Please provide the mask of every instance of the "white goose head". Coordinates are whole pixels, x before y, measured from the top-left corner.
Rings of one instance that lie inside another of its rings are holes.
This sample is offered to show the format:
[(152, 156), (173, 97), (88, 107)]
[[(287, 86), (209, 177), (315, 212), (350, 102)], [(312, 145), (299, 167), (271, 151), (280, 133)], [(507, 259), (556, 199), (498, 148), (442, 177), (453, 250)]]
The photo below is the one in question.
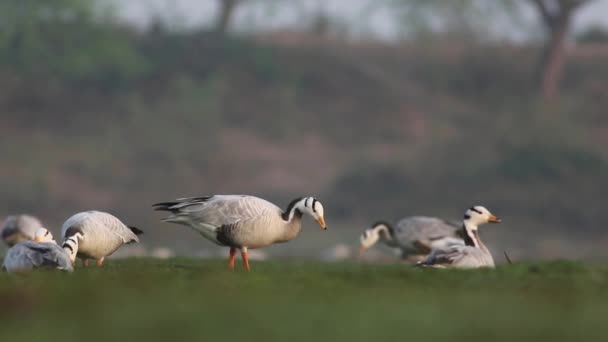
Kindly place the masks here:
[(324, 210), (323, 206), (320, 201), (313, 197), (304, 197), (295, 199), (290, 203), (285, 211), (282, 215), (283, 219), (289, 222), (296, 216), (300, 216), (305, 213), (309, 215), (318, 222), (322, 229), (328, 229), (324, 219)]
[(359, 253), (363, 253), (367, 249), (374, 245), (379, 240), (381, 236), (380, 234), (383, 233), (388, 235), (391, 230), (391, 227), (389, 223), (380, 221), (372, 225), (370, 229), (365, 230), (362, 234), (360, 238), (360, 246)]
[(38, 243), (51, 242), (55, 242), (52, 234), (48, 229), (40, 227), (40, 228), (36, 229), (34, 236), (34, 241)]
[(473, 206), (466, 211), (464, 217), (463, 221), (468, 228), (476, 230), (478, 226), (487, 223), (500, 223), (501, 219), (491, 213), (489, 210), (482, 206)]
[(68, 231), (71, 229), (68, 230), (61, 246), (68, 255), (72, 264), (74, 264), (78, 250), (79, 242), (84, 236), (81, 231), (72, 232)]

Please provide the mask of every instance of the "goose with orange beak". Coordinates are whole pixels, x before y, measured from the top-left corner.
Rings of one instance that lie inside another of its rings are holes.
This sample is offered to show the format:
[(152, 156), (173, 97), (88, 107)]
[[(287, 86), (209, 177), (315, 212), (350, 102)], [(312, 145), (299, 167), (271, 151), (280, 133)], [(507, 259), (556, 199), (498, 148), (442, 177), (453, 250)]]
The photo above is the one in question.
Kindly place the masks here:
[(473, 206), (465, 212), (462, 227), (465, 245), (433, 250), (429, 256), (423, 261), (418, 264), (419, 266), (442, 267), (469, 268), (477, 268), (484, 267), (493, 268), (495, 265), (492, 255), (480, 238), (478, 231), (478, 227), (483, 224), (490, 223), (500, 223), (501, 219), (496, 216), (483, 206)]
[(185, 225), (196, 231), (205, 238), (220, 246), (230, 247), (229, 262), (229, 268), (234, 269), (236, 251), (240, 250), (246, 271), (250, 270), (248, 255), (248, 248), (261, 248), (272, 244), (286, 242), (294, 239), (301, 230), (303, 213), (310, 216), (325, 230), (327, 226), (324, 217), (324, 208), (320, 201), (313, 197), (303, 197), (297, 198), (290, 202), (285, 210), (261, 198), (245, 195), (214, 195), (209, 196), (179, 199), (175, 201), (154, 204), (155, 210), (167, 211), (173, 214), (161, 221)]

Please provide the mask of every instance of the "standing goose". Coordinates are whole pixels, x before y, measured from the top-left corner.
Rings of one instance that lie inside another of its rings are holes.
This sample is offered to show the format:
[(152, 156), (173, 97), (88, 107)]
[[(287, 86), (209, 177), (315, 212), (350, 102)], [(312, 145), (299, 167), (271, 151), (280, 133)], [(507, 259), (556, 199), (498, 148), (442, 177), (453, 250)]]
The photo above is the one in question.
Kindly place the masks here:
[(501, 219), (490, 213), (489, 210), (482, 206), (474, 206), (467, 210), (464, 216), (462, 228), (465, 244), (464, 246), (453, 246), (446, 248), (434, 250), (425, 260), (419, 263), (420, 266), (465, 268), (494, 267), (494, 261), (490, 252), (481, 240), (478, 231), (478, 226), (487, 223), (500, 223)]
[(65, 250), (61, 249), (53, 239), (52, 234), (44, 228), (39, 228), (35, 234), (35, 241), (23, 241), (16, 244), (8, 250), (3, 263), (2, 268), (10, 273), (19, 272), (24, 272), (39, 268), (53, 268), (73, 272), (73, 267), (68, 255)]
[(10, 247), (21, 241), (29, 240), (33, 240), (37, 229), (42, 227), (41, 222), (35, 217), (28, 215), (15, 215), (7, 217), (3, 224), (1, 236), (5, 243)]
[(168, 211), (173, 214), (162, 221), (185, 225), (200, 233), (205, 238), (221, 246), (230, 246), (229, 268), (234, 269), (236, 249), (240, 249), (245, 268), (249, 271), (248, 248), (260, 248), (276, 243), (286, 242), (295, 238), (301, 230), (303, 212), (313, 217), (323, 229), (327, 229), (324, 219), (324, 210), (322, 204), (316, 199), (312, 197), (297, 198), (290, 202), (285, 211), (265, 200), (257, 197), (244, 195), (215, 195), (210, 196), (179, 199), (175, 201), (155, 204), (155, 210)]
[(88, 259), (96, 259), (97, 265), (101, 267), (106, 256), (110, 255), (123, 245), (132, 243), (139, 242), (137, 235), (144, 234), (141, 230), (126, 225), (113, 215), (104, 212), (96, 211), (89, 211), (76, 214), (69, 218), (62, 226), (62, 235), (63, 239), (62, 248), (67, 250), (71, 261), (74, 263), (76, 257), (82, 259), (83, 265), (88, 267)]
[(389, 222), (380, 221), (371, 226), (372, 228), (365, 230), (360, 239), (360, 253), (362, 253), (380, 240), (387, 246), (400, 249), (402, 259), (414, 259), (414, 261), (419, 261), (427, 255), (434, 249), (447, 247), (451, 245), (464, 245), (460, 229), (457, 225), (438, 218), (422, 216), (407, 217), (399, 221), (394, 228)]

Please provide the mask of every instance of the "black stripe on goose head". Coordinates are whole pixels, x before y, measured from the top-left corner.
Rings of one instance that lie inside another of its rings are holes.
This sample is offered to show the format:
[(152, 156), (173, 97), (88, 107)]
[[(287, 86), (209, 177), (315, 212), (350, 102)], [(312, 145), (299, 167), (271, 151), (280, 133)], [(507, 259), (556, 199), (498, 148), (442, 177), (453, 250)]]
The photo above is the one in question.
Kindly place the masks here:
[(473, 211), (479, 214), (481, 214), (483, 213), (474, 206), (469, 209), (469, 210)]
[[(281, 215), (282, 219), (286, 221), (289, 220), (289, 217), (292, 210), (294, 210), (295, 205), (303, 199), (303, 197), (300, 197), (293, 199), (288, 205), (286, 209)], [(294, 217), (297, 216), (301, 218), (302, 214), (299, 210), (295, 209)]]

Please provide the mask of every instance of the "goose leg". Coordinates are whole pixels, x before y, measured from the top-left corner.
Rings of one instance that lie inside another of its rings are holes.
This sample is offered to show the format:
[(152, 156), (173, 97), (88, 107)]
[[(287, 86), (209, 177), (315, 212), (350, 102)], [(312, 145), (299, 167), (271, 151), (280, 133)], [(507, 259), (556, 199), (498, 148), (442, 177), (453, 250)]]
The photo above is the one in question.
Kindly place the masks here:
[(102, 258), (98, 259), (97, 262), (96, 261), (98, 267), (102, 267), (104, 260), (103, 256)]
[(241, 250), (241, 254), (244, 264), (246, 270), (249, 271), (250, 271), (250, 267), (248, 258), (248, 254), (247, 247), (242, 247)]
[(89, 266), (88, 259), (82, 259), (82, 263), (83, 267), (87, 267)]
[(232, 247), (230, 249), (229, 265), (229, 269), (231, 270), (234, 270), (235, 264), (236, 248)]

